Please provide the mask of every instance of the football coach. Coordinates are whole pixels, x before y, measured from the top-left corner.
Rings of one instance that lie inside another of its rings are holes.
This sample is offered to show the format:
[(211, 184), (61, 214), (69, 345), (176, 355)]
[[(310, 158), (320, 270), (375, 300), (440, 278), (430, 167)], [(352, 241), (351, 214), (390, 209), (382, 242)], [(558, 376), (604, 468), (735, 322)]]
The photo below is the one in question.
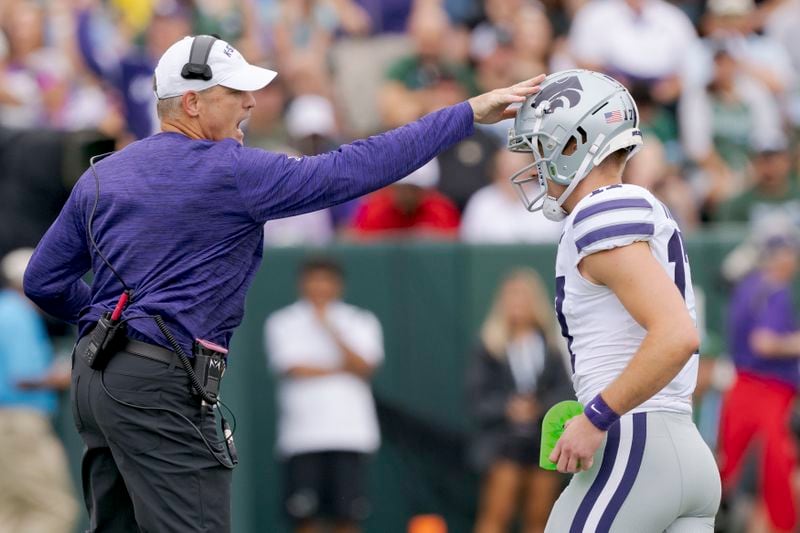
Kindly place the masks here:
[[(536, 92), (543, 76), (486, 93), (428, 115), (403, 127), (312, 157), (296, 157), (245, 147), (242, 126), (255, 104), (252, 92), (265, 87), (277, 73), (249, 64), (230, 44), (209, 35), (183, 38), (168, 49), (156, 65), (154, 82), (161, 132), (131, 144), (91, 165), (74, 187), (61, 212), (38, 245), (24, 276), (25, 293), (46, 312), (79, 326), (79, 339), (73, 354), (71, 402), (75, 424), (86, 446), (81, 466), (83, 490), (92, 532), (229, 532), (231, 472), (236, 460), (232, 440), (216, 437), (218, 386), (227, 361), (227, 347), (243, 316), (245, 295), (262, 260), (263, 224), (269, 220), (319, 210), (379, 189), (411, 173), (441, 152), (472, 133), (474, 123), (492, 123), (516, 115), (509, 106)], [(90, 285), (82, 280), (88, 271), (94, 273)]]

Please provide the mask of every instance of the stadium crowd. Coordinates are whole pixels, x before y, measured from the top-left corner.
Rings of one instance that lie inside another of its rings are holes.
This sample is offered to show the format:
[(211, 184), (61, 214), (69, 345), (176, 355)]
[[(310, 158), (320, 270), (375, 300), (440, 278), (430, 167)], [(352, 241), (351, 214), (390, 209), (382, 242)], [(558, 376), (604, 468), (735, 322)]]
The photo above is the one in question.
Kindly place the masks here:
[[(686, 233), (716, 222), (748, 222), (780, 207), (799, 221), (796, 144), (800, 121), (800, 46), (794, 32), (800, 25), (800, 5), (797, 0), (680, 0), (579, 0), (538, 2), (530, 0), (326, 0), (159, 0), (150, 2), (83, 0), (8, 0), (0, 13), (0, 126), (12, 130), (97, 131), (119, 146), (154, 133), (157, 127), (151, 74), (155, 59), (180, 35), (211, 31), (234, 43), (251, 60), (279, 71), (278, 81), (256, 95), (257, 105), (247, 127), (249, 145), (312, 155), (354, 138), (391, 128), (464, 98), (539, 73), (579, 66), (604, 71), (624, 81), (638, 102), (647, 149), (628, 170), (628, 180), (651, 188), (673, 211)], [(515, 224), (520, 211), (502, 178), (509, 170), (508, 156), (501, 156), (508, 124), (485, 128), (440, 156), (418, 177), (336, 210), (270, 223), (267, 245), (322, 243), (338, 238), (357, 240), (404, 236), (484, 242), (553, 242), (560, 232), (535, 215)]]
[[(246, 144), (297, 155), (322, 153), (352, 139), (394, 128), (434, 110), (539, 73), (577, 67), (605, 71), (625, 83), (637, 101), (646, 145), (626, 168), (625, 180), (649, 189), (668, 206), (686, 234), (721, 225), (749, 226), (755, 233), (778, 213), (793, 228), (800, 230), (800, 0), (39, 0), (0, 1), (0, 256), (20, 246), (34, 246), (56, 214), (85, 165), (84, 155), (118, 148), (157, 132), (152, 73), (156, 60), (169, 45), (188, 33), (215, 33), (234, 44), (250, 62), (279, 71), (277, 80), (255, 94), (256, 106), (246, 126)], [(560, 226), (525, 211), (507, 177), (525, 164), (526, 156), (505, 150), (508, 121), (494, 126), (478, 126), (475, 133), (397, 184), (339, 207), (266, 223), (265, 246), (323, 245), (336, 241), (368, 242), (404, 238), (475, 243), (556, 243)], [(507, 523), (509, 510), (493, 511), (490, 479), (484, 488), (483, 523)], [(483, 365), (497, 364), (490, 345), (484, 347)], [(708, 384), (707, 371), (701, 371), (701, 390)]]

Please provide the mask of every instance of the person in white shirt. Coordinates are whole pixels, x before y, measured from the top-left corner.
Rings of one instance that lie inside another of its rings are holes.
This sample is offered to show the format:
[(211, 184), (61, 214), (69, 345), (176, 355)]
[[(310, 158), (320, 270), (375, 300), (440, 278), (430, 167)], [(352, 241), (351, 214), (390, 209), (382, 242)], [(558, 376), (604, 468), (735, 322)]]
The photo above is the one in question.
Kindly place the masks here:
[(325, 521), (330, 521), (336, 533), (351, 533), (359, 531), (359, 524), (369, 514), (369, 503), (365, 492), (367, 458), (378, 449), (380, 442), (379, 428), (369, 380), (384, 356), (381, 325), (372, 313), (340, 301), (344, 287), (342, 270), (337, 263), (325, 258), (312, 258), (302, 265), (299, 278), (300, 300), (270, 315), (265, 323), (265, 336), (270, 366), (279, 379), (278, 389), (279, 419), (276, 451), (285, 464), (285, 510), (297, 533), (318, 531)]
[(697, 39), (697, 34), (688, 16), (677, 7), (664, 0), (598, 0), (587, 3), (577, 12), (569, 34), (569, 49), (578, 66), (609, 73), (629, 84), (644, 84), (648, 89), (652, 99), (660, 103), (673, 103), (680, 94), (682, 83), (681, 77), (687, 52)]
[(557, 243), (561, 232), (562, 224), (549, 221), (540, 213), (530, 214), (520, 203), (517, 193), (507, 177), (517, 169), (531, 162), (530, 155), (511, 152), (501, 148), (494, 156), (492, 183), (476, 192), (467, 203), (461, 222), (460, 237), (462, 241), (477, 244), (504, 243)]

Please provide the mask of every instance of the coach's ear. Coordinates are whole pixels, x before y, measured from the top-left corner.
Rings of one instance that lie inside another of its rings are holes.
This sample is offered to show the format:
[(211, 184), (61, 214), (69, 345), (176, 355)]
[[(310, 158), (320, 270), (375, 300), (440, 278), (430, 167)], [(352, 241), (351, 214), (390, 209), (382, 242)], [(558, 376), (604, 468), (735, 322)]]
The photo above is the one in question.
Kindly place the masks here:
[(194, 91), (188, 91), (181, 96), (181, 105), (183, 110), (189, 117), (196, 118), (200, 113), (199, 109), (200, 105), (200, 97), (198, 93)]

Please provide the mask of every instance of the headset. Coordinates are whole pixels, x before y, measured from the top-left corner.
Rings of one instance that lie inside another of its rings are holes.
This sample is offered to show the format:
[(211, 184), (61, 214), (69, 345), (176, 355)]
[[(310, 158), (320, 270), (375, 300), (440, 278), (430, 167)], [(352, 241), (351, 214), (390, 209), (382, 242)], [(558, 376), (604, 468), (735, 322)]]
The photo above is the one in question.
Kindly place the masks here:
[(206, 81), (212, 80), (213, 74), (212, 69), (207, 63), (212, 47), (219, 38), (217, 35), (200, 35), (193, 38), (188, 62), (182, 67), (181, 76), (185, 79), (200, 79)]

